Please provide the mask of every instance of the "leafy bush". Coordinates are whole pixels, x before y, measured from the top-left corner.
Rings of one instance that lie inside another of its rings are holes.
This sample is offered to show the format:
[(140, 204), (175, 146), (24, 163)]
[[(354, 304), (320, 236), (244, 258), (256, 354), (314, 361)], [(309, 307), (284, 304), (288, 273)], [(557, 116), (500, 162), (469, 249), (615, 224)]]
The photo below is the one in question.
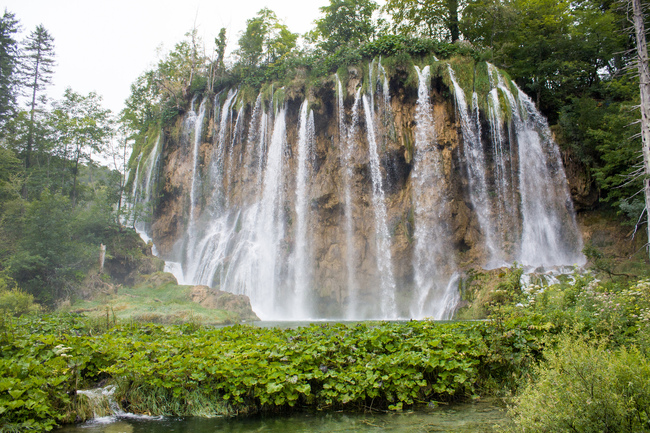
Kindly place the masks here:
[(650, 432), (650, 360), (635, 348), (610, 350), (604, 345), (595, 345), (573, 335), (566, 335), (561, 340), (556, 350), (546, 352), (546, 360), (536, 370), (536, 377), (516, 400), (516, 407), (511, 410), (515, 423), (513, 431), (560, 432)]
[(39, 309), (38, 305), (34, 303), (34, 297), (31, 295), (24, 292), (17, 288), (12, 288), (14, 289), (0, 290), (0, 313), (3, 317), (8, 315), (15, 316), (20, 316), (20, 315), (38, 311)]

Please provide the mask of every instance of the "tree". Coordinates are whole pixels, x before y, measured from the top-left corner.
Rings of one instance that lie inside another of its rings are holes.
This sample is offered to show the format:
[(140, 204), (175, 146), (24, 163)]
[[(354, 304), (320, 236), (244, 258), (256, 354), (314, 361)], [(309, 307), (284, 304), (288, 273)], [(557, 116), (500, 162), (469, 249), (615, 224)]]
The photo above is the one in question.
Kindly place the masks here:
[(119, 174), (119, 184), (117, 202), (117, 222), (119, 223), (122, 212), (123, 197), (126, 180), (128, 157), (133, 149), (132, 133), (127, 125), (120, 118), (120, 123), (113, 138), (110, 142), (107, 149), (106, 154), (112, 162), (112, 169)]
[(464, 8), (460, 25), (464, 38), (475, 44), (487, 47), (501, 46), (507, 42), (508, 32), (517, 21), (517, 13), (512, 0), (475, 0), (468, 2), (467, 6)]
[(197, 30), (193, 29), (185, 35), (186, 39), (175, 45), (174, 50), (168, 53), (158, 64), (151, 77), (146, 77), (155, 88), (155, 92), (161, 96), (160, 104), (180, 111), (193, 85), (193, 81), (205, 73), (206, 59), (200, 52), (202, 43), (197, 34)]
[[(628, 6), (631, 6), (633, 16), (632, 20), (634, 25), (637, 56), (637, 67), (639, 75), (640, 93), (641, 129), (642, 148), (644, 167), (644, 187), (646, 210), (650, 209), (650, 75), (645, 30), (643, 9), (640, 0), (628, 0)], [(647, 226), (649, 244), (650, 246), (650, 222)]]
[(124, 126), (126, 135), (130, 138), (132, 135), (144, 132), (159, 119), (161, 95), (157, 80), (158, 78), (155, 71), (147, 71), (136, 79), (136, 80), (131, 86), (131, 93), (125, 102), (125, 107), (120, 113), (120, 123)]
[(20, 29), (18, 20), (15, 18), (15, 14), (9, 12), (5, 9), (4, 15), (0, 18), (0, 131), (3, 131), (3, 127), (9, 118), (14, 115), (16, 108), (16, 100), (18, 88), (19, 46), (15, 36)]
[(465, 5), (465, 0), (388, 0), (383, 9), (392, 17), (393, 29), (396, 33), (412, 36), (426, 37), (453, 42), (459, 39), (459, 16)]
[(77, 180), (80, 163), (91, 161), (91, 153), (102, 151), (112, 136), (113, 130), (111, 115), (111, 111), (101, 107), (101, 97), (92, 92), (85, 96), (79, 94), (67, 88), (63, 100), (56, 102), (51, 116), (53, 125), (58, 134), (57, 141), (60, 145), (61, 156), (64, 161), (70, 161), (70, 166), (73, 177), (73, 182), (71, 194), (71, 201), (73, 208), (77, 201)]
[(561, 108), (573, 98), (595, 90), (603, 80), (611, 79), (620, 69), (619, 53), (627, 50), (625, 39), (621, 33), (621, 17), (614, 7), (601, 0), (470, 0), (464, 10), (461, 26), (465, 38), (474, 44), (491, 48), (494, 56), (493, 62), (507, 69), (509, 73), (527, 93), (534, 95), (538, 106), (554, 123)]
[(225, 70), (224, 60), (227, 43), (226, 34), (226, 28), (221, 28), (218, 38), (215, 38), (215, 46), (216, 58), (211, 66), (211, 77), (209, 85), (210, 92), (214, 87), (215, 78), (217, 74), (222, 74)]
[(296, 46), (298, 35), (290, 32), (287, 26), (279, 21), (275, 13), (267, 8), (262, 8), (256, 16), (248, 20), (246, 29), (242, 34), (238, 42), (239, 46), (237, 53), (245, 66), (257, 66), (263, 61), (268, 64), (273, 63), (287, 54)]
[(328, 52), (333, 53), (338, 49), (345, 46), (357, 47), (370, 40), (375, 36), (376, 28), (371, 17), (378, 8), (378, 4), (371, 0), (330, 0), (330, 4), (319, 9), (324, 16), (316, 21), (316, 28), (309, 37), (318, 41), (318, 46)]
[(225, 52), (227, 43), (226, 36), (226, 28), (221, 28), (218, 38), (215, 38), (215, 42), (217, 55), (216, 63), (218, 71), (222, 71), (225, 69), (224, 62)]
[(35, 139), (35, 123), (40, 105), (45, 103), (45, 96), (44, 91), (46, 86), (50, 84), (55, 63), (54, 58), (54, 40), (47, 30), (41, 25), (38, 25), (35, 30), (31, 33), (24, 43), (23, 52), (23, 85), (29, 89), (31, 100), (29, 104), (30, 118), (30, 130), (26, 150), (25, 165), (28, 170), (31, 163), (31, 155)]

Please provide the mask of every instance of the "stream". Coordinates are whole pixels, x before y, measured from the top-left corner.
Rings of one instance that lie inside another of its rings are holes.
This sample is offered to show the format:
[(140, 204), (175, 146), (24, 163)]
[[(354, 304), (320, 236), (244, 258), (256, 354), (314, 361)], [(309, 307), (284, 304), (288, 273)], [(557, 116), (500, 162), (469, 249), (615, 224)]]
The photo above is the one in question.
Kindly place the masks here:
[(59, 433), (160, 433), (165, 432), (218, 433), (285, 433), (289, 432), (356, 433), (382, 432), (405, 433), (453, 432), (457, 433), (476, 432), (500, 432), (508, 421), (505, 406), (501, 400), (493, 399), (482, 399), (478, 401), (423, 408), (411, 411), (392, 413), (316, 412), (302, 412), (286, 415), (271, 415), (240, 418), (156, 417), (139, 416), (129, 414), (99, 418), (79, 425), (69, 426), (56, 430)]

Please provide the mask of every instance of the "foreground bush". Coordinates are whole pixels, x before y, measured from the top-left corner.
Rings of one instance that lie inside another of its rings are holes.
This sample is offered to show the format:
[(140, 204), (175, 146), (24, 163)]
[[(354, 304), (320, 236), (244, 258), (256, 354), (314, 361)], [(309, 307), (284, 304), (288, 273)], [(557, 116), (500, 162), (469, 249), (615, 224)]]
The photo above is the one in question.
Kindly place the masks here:
[(536, 377), (517, 398), (515, 407), (511, 412), (516, 426), (512, 431), (521, 432), (575, 432), (579, 433), (598, 432), (650, 432), (650, 360), (635, 348), (608, 349), (603, 345), (595, 345), (582, 338), (569, 335), (562, 337), (556, 350), (547, 350), (547, 358), (536, 370)]

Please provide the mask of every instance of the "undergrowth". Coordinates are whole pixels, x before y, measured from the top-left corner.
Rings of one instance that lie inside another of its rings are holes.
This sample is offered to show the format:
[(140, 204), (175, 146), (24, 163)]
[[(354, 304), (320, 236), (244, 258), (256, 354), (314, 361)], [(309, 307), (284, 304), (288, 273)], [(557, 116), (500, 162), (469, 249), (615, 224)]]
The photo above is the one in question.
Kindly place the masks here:
[(1, 429), (20, 428), (46, 430), (58, 424), (83, 419), (88, 413), (75, 391), (106, 383), (118, 385), (114, 396), (126, 410), (138, 413), (211, 416), (283, 411), (294, 408), (381, 410), (398, 410), (421, 403), (462, 399), (476, 394), (488, 357), (485, 323), (438, 324), (433, 322), (383, 323), (365, 323), (353, 325), (313, 325), (305, 328), (282, 330), (239, 325), (216, 329), (193, 323), (171, 326), (127, 322), (115, 325), (74, 315), (19, 318), (3, 326), (0, 365), (0, 399)]

